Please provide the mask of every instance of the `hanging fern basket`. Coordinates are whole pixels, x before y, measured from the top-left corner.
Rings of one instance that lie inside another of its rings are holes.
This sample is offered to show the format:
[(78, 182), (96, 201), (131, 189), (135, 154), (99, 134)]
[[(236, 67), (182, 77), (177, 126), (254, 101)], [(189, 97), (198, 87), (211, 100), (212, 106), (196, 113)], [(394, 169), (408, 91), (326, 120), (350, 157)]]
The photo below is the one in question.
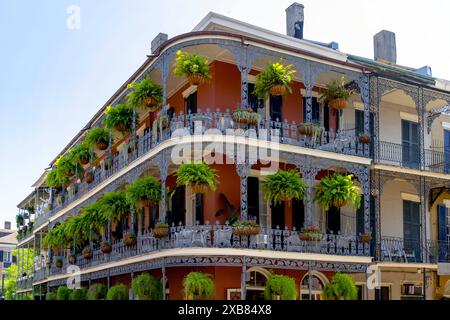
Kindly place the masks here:
[(269, 92), (272, 96), (278, 96), (286, 94), (286, 87), (283, 85), (274, 85), (270, 87)]
[(371, 137), (369, 135), (363, 134), (359, 136), (359, 142), (363, 144), (369, 144), (371, 141)]
[(337, 110), (342, 110), (346, 108), (347, 106), (347, 100), (343, 99), (333, 99), (329, 101), (329, 106), (334, 109)]
[(346, 206), (348, 201), (344, 200), (340, 200), (342, 199), (338, 200), (334, 200), (332, 203), (334, 207), (339, 208)]
[(94, 145), (96, 145), (96, 148), (102, 151), (107, 149), (108, 147), (108, 143), (102, 142), (98, 142)]
[(89, 162), (89, 158), (87, 157), (80, 157), (79, 159), (79, 163), (82, 165), (87, 165)]
[(85, 179), (84, 179), (87, 184), (89, 184), (93, 182), (94, 180), (94, 176), (92, 172), (87, 172), (85, 175)]
[(119, 124), (117, 124), (113, 127), (118, 131), (121, 132), (121, 133), (126, 131), (128, 130), (128, 126)]
[(102, 242), (100, 246), (100, 251), (101, 249), (102, 253), (106, 254), (111, 252), (112, 250), (111, 245), (108, 243)]
[(197, 193), (202, 194), (208, 192), (209, 188), (208, 184), (193, 184), (191, 185), (193, 193)]
[(187, 78), (190, 85), (195, 85), (197, 86), (206, 82), (207, 80), (207, 79), (204, 75), (200, 74), (190, 74)]
[(86, 248), (84, 249), (83, 249), (82, 253), (84, 258), (88, 260), (92, 258), (93, 256), (93, 252), (91, 248)]
[(158, 105), (158, 101), (154, 98), (152, 97), (146, 97), (142, 99), (142, 104), (148, 108), (153, 108), (157, 106)]

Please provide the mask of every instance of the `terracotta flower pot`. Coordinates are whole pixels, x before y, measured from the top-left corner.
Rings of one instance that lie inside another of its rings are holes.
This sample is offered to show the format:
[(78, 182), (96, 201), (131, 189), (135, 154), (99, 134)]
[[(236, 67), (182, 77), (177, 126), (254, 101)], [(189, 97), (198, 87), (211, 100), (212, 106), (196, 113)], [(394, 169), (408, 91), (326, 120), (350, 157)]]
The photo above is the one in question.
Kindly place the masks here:
[(198, 74), (192, 74), (187, 77), (189, 84), (192, 85), (199, 85), (205, 83), (207, 79), (206, 78), (204, 75)]
[(329, 101), (329, 106), (334, 109), (339, 110), (345, 109), (347, 106), (347, 101), (344, 99), (333, 99)]
[(205, 193), (209, 190), (209, 186), (206, 184), (193, 184), (191, 185), (193, 193)]
[(96, 145), (97, 149), (101, 150), (102, 151), (107, 149), (109, 145), (107, 144), (109, 143), (101, 142), (97, 142)]
[(339, 208), (346, 206), (347, 202), (348, 201), (340, 200), (334, 200), (332, 204), (333, 204), (334, 207)]
[(371, 239), (372, 241), (372, 236), (369, 234), (362, 234), (361, 236), (360, 234), (359, 241), (362, 243), (370, 243)]
[(364, 135), (360, 135), (359, 138), (359, 142), (363, 144), (369, 144), (371, 141), (371, 137), (368, 135), (362, 134)]
[(84, 258), (89, 260), (90, 259), (93, 257), (93, 253), (91, 249), (87, 248), (83, 249), (82, 253)]
[(116, 130), (120, 132), (124, 132), (128, 130), (128, 127), (124, 125), (118, 124), (117, 124), (114, 126), (115, 130)]
[(81, 165), (87, 165), (89, 162), (89, 158), (87, 157), (80, 157), (79, 162)]
[(157, 238), (163, 238), (168, 236), (169, 232), (169, 228), (167, 227), (156, 227), (153, 229), (153, 233), (156, 239)]
[(153, 107), (157, 106), (158, 103), (157, 100), (152, 97), (145, 97), (142, 101), (143, 105), (149, 108), (153, 108)]
[(85, 179), (84, 179), (87, 184), (89, 184), (93, 182), (94, 180), (94, 176), (92, 172), (87, 172), (85, 175)]
[(313, 237), (306, 233), (303, 233), (303, 232), (299, 234), (299, 239), (303, 241), (317, 241), (318, 239), (317, 237)]
[(255, 227), (249, 228), (251, 227), (243, 228), (233, 228), (232, 233), (233, 231), (233, 234), (241, 236), (256, 235), (260, 233), (260, 227), (258, 226), (259, 227)]
[(127, 246), (132, 246), (136, 244), (137, 242), (137, 240), (135, 236), (134, 237), (132, 236), (126, 236), (123, 240), (124, 244)]
[(284, 95), (286, 92), (286, 87), (282, 85), (272, 85), (274, 86), (270, 87), (269, 92), (272, 96), (277, 96)]
[(112, 245), (108, 244), (102, 242), (100, 246), (100, 251), (101, 249), (102, 253), (105, 253), (106, 254), (111, 252), (112, 250), (111, 246)]

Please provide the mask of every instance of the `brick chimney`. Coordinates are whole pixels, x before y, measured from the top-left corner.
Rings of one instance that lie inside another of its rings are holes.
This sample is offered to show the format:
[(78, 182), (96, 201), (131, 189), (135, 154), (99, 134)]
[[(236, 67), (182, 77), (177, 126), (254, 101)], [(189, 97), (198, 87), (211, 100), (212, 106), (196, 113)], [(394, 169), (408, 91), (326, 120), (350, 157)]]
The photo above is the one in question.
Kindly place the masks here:
[(151, 45), (151, 52), (154, 53), (164, 42), (168, 40), (168, 35), (164, 33), (160, 33), (152, 40)]
[(386, 30), (382, 30), (374, 36), (374, 59), (379, 61), (382, 60), (396, 64), (397, 60), (396, 43), (395, 33)]
[(286, 10), (286, 31), (287, 35), (300, 39), (303, 39), (304, 21), (304, 5), (295, 2), (289, 6)]
[(11, 230), (11, 222), (9, 221), (5, 221), (4, 224), (4, 229), (9, 230)]

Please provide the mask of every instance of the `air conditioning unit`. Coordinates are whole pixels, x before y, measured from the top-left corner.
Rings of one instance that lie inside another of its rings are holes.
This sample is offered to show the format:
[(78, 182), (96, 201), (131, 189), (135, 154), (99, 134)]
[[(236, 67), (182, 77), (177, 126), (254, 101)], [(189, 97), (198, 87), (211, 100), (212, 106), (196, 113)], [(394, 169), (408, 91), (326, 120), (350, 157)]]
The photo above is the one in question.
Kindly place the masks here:
[(409, 296), (422, 296), (423, 294), (423, 288), (421, 285), (409, 284), (403, 284), (402, 289), (402, 295)]

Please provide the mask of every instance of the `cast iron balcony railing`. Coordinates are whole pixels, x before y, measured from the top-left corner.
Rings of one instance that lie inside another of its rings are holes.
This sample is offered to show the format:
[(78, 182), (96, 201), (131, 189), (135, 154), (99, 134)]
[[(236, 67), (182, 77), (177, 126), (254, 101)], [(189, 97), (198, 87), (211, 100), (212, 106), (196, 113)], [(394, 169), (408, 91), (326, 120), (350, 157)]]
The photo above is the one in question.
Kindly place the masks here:
[[(231, 112), (213, 112), (209, 111), (192, 114), (180, 114), (173, 117), (167, 129), (156, 131), (146, 130), (144, 134), (137, 138), (137, 149), (130, 148), (121, 150), (112, 156), (111, 164), (108, 168), (102, 167), (94, 170), (94, 181), (89, 184), (83, 181), (73, 186), (71, 192), (64, 192), (58, 195), (54, 195), (54, 201), (50, 209), (38, 215), (33, 226), (38, 227), (44, 223), (53, 215), (75, 200), (81, 197), (112, 175), (128, 165), (135, 160), (141, 157), (161, 143), (170, 138), (179, 134), (179, 130), (184, 129), (192, 135), (204, 134), (207, 129), (215, 129), (215, 133), (211, 132), (209, 134), (217, 134), (241, 136), (248, 137), (257, 134), (259, 139), (267, 141), (276, 141), (280, 143), (343, 154), (368, 157), (369, 153), (369, 145), (360, 143), (358, 138), (353, 132), (341, 131), (325, 131), (323, 127), (313, 136), (299, 134), (299, 124), (262, 119), (257, 126), (243, 125), (233, 122)], [(269, 129), (266, 134), (262, 134), (264, 129)], [(255, 129), (251, 132), (244, 130), (248, 129)], [(237, 131), (232, 129), (244, 129)]]
[[(84, 269), (131, 257), (174, 248), (190, 248), (197, 247), (250, 249), (308, 253), (329, 254), (347, 256), (370, 256), (369, 244), (360, 241), (360, 237), (331, 234), (324, 234), (319, 241), (304, 241), (300, 239), (298, 231), (278, 228), (274, 229), (261, 228), (259, 235), (234, 235), (232, 226), (215, 224), (216, 225), (174, 226), (170, 228), (168, 237), (162, 239), (154, 237), (151, 232), (139, 234), (135, 246), (126, 246), (121, 238), (111, 242), (112, 252), (107, 254), (101, 252), (98, 244), (94, 246), (92, 259), (85, 259), (81, 253), (76, 256), (75, 264)], [(66, 257), (53, 257), (49, 273), (51, 275), (63, 274), (70, 260)], [(63, 260), (63, 268), (57, 268), (54, 263), (58, 258)], [(45, 265), (40, 269), (45, 271)]]
[[(406, 168), (417, 169), (421, 169), (419, 152), (418, 148), (390, 142), (380, 141), (380, 162), (383, 163), (394, 165)], [(426, 149), (424, 155), (424, 162), (423, 166), (425, 170), (440, 173), (450, 173), (450, 152), (444, 152), (444, 149)]]
[[(450, 241), (427, 240), (426, 247), (423, 247), (422, 242), (418, 239), (406, 239), (398, 237), (391, 237), (383, 236), (381, 239), (381, 261), (411, 263), (420, 263), (424, 262), (431, 263), (450, 263)], [(426, 261), (423, 260), (425, 256)]]
[(17, 286), (17, 290), (24, 290), (31, 289), (33, 284), (33, 279), (34, 279), (33, 275), (27, 275), (29, 276), (24, 276), (19, 278), (16, 280)]

